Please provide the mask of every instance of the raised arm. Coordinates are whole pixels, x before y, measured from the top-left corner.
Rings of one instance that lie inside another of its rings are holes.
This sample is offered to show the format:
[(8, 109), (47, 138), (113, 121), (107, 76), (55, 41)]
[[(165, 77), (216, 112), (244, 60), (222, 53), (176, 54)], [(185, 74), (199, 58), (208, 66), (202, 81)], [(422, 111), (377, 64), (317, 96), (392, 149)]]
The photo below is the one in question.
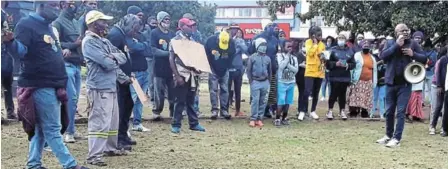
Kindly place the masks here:
[[(386, 62), (390, 61), (392, 57), (395, 52), (399, 47), (397, 43), (393, 42), (387, 42), (385, 47), (382, 52), (379, 53), (381, 53), (379, 57), (380, 59), (385, 61)], [(387, 43), (392, 43), (391, 45)]]

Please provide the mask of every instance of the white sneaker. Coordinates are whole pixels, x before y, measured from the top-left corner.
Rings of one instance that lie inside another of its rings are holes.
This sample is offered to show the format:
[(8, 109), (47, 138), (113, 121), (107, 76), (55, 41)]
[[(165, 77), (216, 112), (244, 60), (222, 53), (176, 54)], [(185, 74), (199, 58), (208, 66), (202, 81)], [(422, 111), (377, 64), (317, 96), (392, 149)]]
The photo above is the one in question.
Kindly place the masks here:
[(305, 116), (305, 112), (299, 112), (298, 120), (303, 121), (303, 120)]
[(74, 135), (68, 134), (66, 134), (65, 137), (64, 142), (69, 143), (75, 143), (76, 141), (74, 137)]
[(141, 124), (137, 125), (133, 125), (133, 126), (132, 130), (135, 131), (142, 132), (146, 132), (150, 131), (150, 130), (146, 128)]
[(398, 140), (394, 138), (395, 139), (390, 140), (386, 145), (386, 147), (392, 148), (397, 147), (401, 146), (400, 145), (400, 141), (398, 141)]
[(323, 97), (319, 100), (323, 102), (324, 100), (325, 102), (325, 97)]
[(315, 113), (317, 112), (311, 112), (310, 114), (310, 118), (311, 116), (314, 120), (318, 120), (319, 118), (319, 116)]
[(326, 116), (328, 120), (333, 120), (334, 116), (333, 118), (333, 112), (330, 110), (329, 110)]
[(307, 99), (311, 100), (314, 98), (310, 97)]
[(340, 115), (340, 116), (343, 120), (347, 120), (348, 118), (344, 110), (341, 110)]
[(45, 146), (43, 149), (43, 150), (48, 152), (52, 152), (52, 150), (49, 146)]
[(376, 141), (376, 143), (381, 144), (387, 144), (389, 142), (390, 138), (391, 137), (385, 136), (384, 137)]
[(436, 133), (436, 129), (432, 127), (429, 129), (429, 135), (435, 135)]

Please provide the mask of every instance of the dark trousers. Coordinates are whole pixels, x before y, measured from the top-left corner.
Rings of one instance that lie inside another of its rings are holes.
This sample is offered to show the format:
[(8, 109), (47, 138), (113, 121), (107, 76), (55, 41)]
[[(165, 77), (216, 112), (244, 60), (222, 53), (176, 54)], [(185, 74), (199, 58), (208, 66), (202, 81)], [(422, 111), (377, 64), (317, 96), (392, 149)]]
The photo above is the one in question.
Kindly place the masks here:
[(173, 116), (174, 104), (174, 94), (173, 92), (174, 82), (172, 77), (167, 78), (159, 77), (154, 77), (154, 87), (155, 95), (154, 104), (152, 112), (159, 115), (162, 113), (164, 107), (165, 99), (165, 94), (169, 95), (168, 96), (168, 97), (170, 116), (171, 117)]
[[(313, 99), (312, 100), (311, 112), (313, 112), (317, 109), (316, 108), (318, 100), (318, 96), (320, 91), (322, 80), (321, 78), (307, 77), (304, 78), (305, 84), (304, 99), (306, 99), (311, 95)], [(302, 105), (300, 106), (301, 108), (300, 112), (304, 112), (307, 113), (308, 111), (308, 101), (304, 101)]]
[(432, 100), (435, 102), (435, 106), (434, 110), (432, 114), (433, 115), (431, 123), (431, 127), (435, 127), (434, 128), (437, 126), (438, 120), (442, 112), (441, 111), (443, 107), (444, 103), (445, 96), (445, 92), (442, 92), (441, 95), (440, 95), (434, 98), (437, 98), (437, 100)]
[(337, 100), (339, 104), (339, 108), (340, 110), (344, 110), (345, 109), (346, 101), (346, 95), (347, 89), (349, 85), (349, 82), (330, 82), (331, 91), (333, 91), (330, 94), (328, 104), (330, 110), (333, 109), (334, 105), (334, 104), (336, 101)]
[(12, 90), (13, 76), (10, 74), (2, 74), (1, 79), (2, 93), (4, 97), (4, 102), (7, 113), (7, 116), (10, 116), (15, 115), (14, 112), (13, 92)]
[(301, 111), (303, 108), (304, 102), (308, 102), (308, 99), (304, 97), (305, 93), (304, 94), (305, 88), (305, 84), (304, 75), (305, 69), (303, 68), (299, 68), (299, 70), (296, 74), (296, 84), (298, 88), (299, 92), (298, 99), (298, 111)]
[(130, 145), (130, 139), (127, 134), (127, 132), (129, 128), (129, 123), (133, 108), (134, 104), (134, 103), (131, 96), (130, 87), (129, 85), (123, 85), (119, 84), (118, 87), (118, 94), (119, 114), (119, 118), (118, 139), (118, 143), (126, 145)]
[(444, 97), (445, 101), (444, 99), (444, 112), (442, 122), (442, 128), (444, 132), (448, 132), (448, 94), (445, 94)]
[[(237, 112), (240, 111), (241, 103), (241, 89), (242, 85), (243, 73), (241, 70), (238, 70), (234, 71), (229, 71), (229, 79), (228, 88), (230, 92), (229, 91), (229, 96), (228, 103), (229, 101), (228, 107), (232, 104), (233, 96), (234, 92), (235, 94), (235, 108)], [(229, 89), (231, 89), (232, 83), (233, 85), (233, 91)]]
[[(388, 85), (386, 89), (386, 113), (385, 111), (386, 119), (386, 135), (391, 138), (394, 138), (400, 141), (402, 138), (402, 133), (404, 129), (405, 121), (405, 116), (407, 105), (409, 101), (410, 96), (412, 87), (409, 83), (404, 85)], [(395, 113), (397, 110), (396, 116), (397, 120), (396, 125), (394, 125), (395, 121)]]
[(199, 124), (198, 123), (198, 117), (196, 112), (194, 108), (194, 105), (196, 93), (197, 88), (192, 88), (190, 84), (191, 84), (189, 80), (188, 82), (181, 86), (176, 86), (174, 89), (175, 94), (174, 105), (174, 112), (172, 122), (172, 127), (181, 127), (181, 122), (183, 117), (182, 113), (185, 109), (187, 114), (190, 127), (190, 128), (194, 127)]

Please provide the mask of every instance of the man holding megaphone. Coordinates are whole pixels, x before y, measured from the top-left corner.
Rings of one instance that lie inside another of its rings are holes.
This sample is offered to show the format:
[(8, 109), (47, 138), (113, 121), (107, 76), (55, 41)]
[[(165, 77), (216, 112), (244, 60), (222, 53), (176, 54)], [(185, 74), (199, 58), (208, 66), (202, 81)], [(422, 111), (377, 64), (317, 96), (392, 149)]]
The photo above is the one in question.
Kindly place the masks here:
[[(421, 63), (426, 63), (426, 58), (422, 49), (418, 43), (410, 38), (410, 29), (404, 24), (398, 24), (395, 28), (395, 34), (397, 38), (395, 42), (389, 41), (384, 49), (381, 53), (380, 58), (387, 64), (385, 76), (385, 82), (387, 86), (386, 97), (386, 135), (377, 141), (377, 143), (386, 145), (386, 147), (396, 147), (400, 145), (402, 134), (404, 128), (405, 114), (411, 91), (411, 84), (406, 80), (404, 75), (405, 67), (414, 60)], [(397, 122), (394, 128), (395, 118), (395, 112), (397, 109)]]

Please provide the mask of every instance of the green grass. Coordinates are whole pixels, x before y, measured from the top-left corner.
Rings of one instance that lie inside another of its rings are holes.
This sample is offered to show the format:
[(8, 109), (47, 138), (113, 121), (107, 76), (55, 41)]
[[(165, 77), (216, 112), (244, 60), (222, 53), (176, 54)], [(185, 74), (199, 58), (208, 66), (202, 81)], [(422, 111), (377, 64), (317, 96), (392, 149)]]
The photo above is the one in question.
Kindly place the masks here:
[[(183, 123), (183, 127), (180, 135), (174, 135), (170, 133), (169, 121), (159, 123), (145, 122), (144, 126), (151, 128), (151, 133), (133, 133), (133, 137), (138, 141), (138, 145), (134, 147), (134, 151), (125, 157), (118, 157), (104, 158), (110, 166), (102, 168), (118, 169), (169, 168), (303, 168), (341, 169), (350, 168), (356, 169), (397, 168), (411, 168), (420, 169), (425, 168), (444, 169), (448, 168), (448, 139), (435, 136), (428, 136), (428, 125), (423, 123), (406, 124), (401, 147), (394, 149), (390, 149), (373, 142), (384, 135), (384, 122), (375, 122), (351, 120), (345, 121), (336, 120), (332, 121), (323, 120), (299, 122), (291, 119), (291, 126), (276, 128), (266, 119), (264, 128), (250, 128), (246, 119), (233, 119), (232, 121), (220, 120), (215, 121), (207, 120), (200, 120), (207, 130), (204, 134), (188, 130), (187, 119)], [(28, 140), (19, 123), (10, 125), (2, 126), (2, 168), (14, 169), (25, 167), (28, 153)], [(84, 163), (88, 149), (87, 140), (68, 145), (71, 152), (80, 163)], [(201, 111), (208, 115), (210, 110), (207, 85), (201, 85)], [(43, 163), (47, 168), (61, 168), (53, 154), (48, 152), (43, 152)], [(318, 113), (322, 118), (325, 113), (326, 103), (319, 103)], [(248, 86), (243, 86), (243, 98), (248, 101)], [(84, 134), (86, 133), (86, 125), (77, 125), (77, 130)], [(249, 106), (247, 102), (242, 104), (244, 111), (249, 112)], [(150, 114), (149, 108), (145, 108), (144, 117), (149, 118)], [(100, 167), (88, 166), (95, 169)]]

